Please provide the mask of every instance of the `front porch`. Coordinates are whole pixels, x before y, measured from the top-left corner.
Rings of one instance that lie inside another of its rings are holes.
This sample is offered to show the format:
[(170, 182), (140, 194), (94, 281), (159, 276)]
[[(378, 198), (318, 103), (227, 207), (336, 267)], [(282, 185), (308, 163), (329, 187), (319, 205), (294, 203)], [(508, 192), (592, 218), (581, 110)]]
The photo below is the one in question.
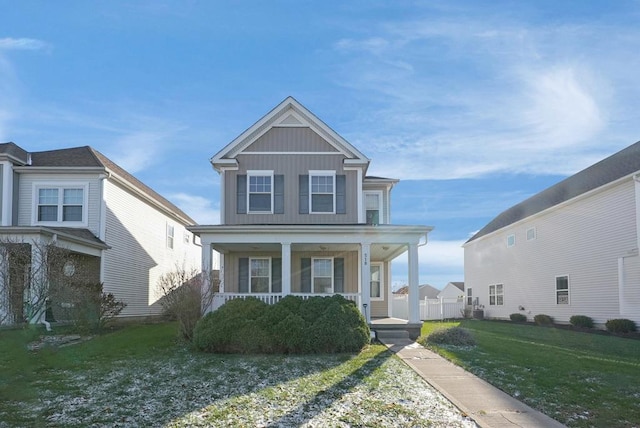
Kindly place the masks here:
[[(212, 310), (216, 310), (217, 309), (229, 301), (235, 299), (245, 299), (251, 297), (256, 298), (269, 305), (277, 303), (287, 295), (280, 293), (238, 293), (220, 292), (213, 295)], [(305, 300), (312, 297), (328, 297), (334, 294), (294, 293), (290, 293), (289, 295), (300, 297)], [(333, 293), (342, 295), (346, 299), (355, 302), (357, 307), (360, 307), (360, 295), (353, 293)]]

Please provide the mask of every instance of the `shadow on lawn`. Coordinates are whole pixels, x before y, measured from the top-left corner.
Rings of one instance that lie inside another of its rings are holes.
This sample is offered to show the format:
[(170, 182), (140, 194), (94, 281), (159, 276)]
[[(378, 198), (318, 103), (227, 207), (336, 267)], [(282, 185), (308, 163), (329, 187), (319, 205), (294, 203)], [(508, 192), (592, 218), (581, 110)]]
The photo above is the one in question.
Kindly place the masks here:
[(344, 376), (339, 382), (335, 383), (329, 387), (320, 391), (306, 401), (277, 420), (266, 426), (270, 428), (285, 426), (298, 426), (308, 422), (361, 383), (394, 354), (389, 350), (384, 350), (362, 364)]

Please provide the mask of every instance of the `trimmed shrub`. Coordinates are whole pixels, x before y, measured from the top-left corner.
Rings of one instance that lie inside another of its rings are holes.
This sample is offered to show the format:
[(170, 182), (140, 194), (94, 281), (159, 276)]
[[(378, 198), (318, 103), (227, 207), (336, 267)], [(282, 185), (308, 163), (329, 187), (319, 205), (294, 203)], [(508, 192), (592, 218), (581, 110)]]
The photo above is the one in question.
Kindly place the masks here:
[(589, 328), (589, 329), (594, 327), (594, 323), (592, 318), (587, 316), (581, 315), (574, 315), (570, 317), (570, 324), (575, 327), (585, 328)]
[(449, 328), (438, 329), (429, 334), (426, 338), (424, 336), (418, 339), (418, 342), (424, 345), (431, 344), (461, 346), (475, 346), (476, 344), (475, 339), (468, 330), (460, 327), (453, 327)]
[(554, 320), (551, 316), (544, 314), (538, 314), (534, 316), (534, 321), (537, 325), (544, 326), (548, 326), (553, 325)]
[(606, 329), (610, 332), (615, 333), (626, 333), (633, 332), (637, 331), (637, 327), (634, 321), (627, 319), (609, 319), (605, 324)]
[(526, 315), (518, 313), (511, 313), (510, 316), (511, 321), (516, 322), (523, 323), (527, 321), (527, 319)]
[(275, 305), (268, 305), (254, 298), (232, 300), (217, 310), (207, 315), (199, 321), (194, 332), (194, 346), (203, 351), (223, 353), (319, 353), (356, 352), (369, 342), (370, 332), (365, 320), (354, 303), (339, 295), (328, 297), (313, 297), (307, 300), (294, 296), (287, 296)]

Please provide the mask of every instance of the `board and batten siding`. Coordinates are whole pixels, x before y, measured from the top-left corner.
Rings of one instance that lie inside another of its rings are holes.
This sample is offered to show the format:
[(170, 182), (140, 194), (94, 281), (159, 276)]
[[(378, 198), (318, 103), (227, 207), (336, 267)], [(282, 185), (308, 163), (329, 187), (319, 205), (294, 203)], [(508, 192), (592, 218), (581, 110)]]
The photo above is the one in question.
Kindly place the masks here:
[[(36, 208), (36, 195), (33, 195), (34, 185), (54, 186), (58, 184), (62, 184), (66, 186), (79, 185), (88, 185), (87, 205), (87, 229), (99, 237), (100, 223), (101, 191), (101, 180), (94, 174), (81, 175), (75, 174), (59, 174), (54, 176), (50, 174), (31, 174), (21, 173), (19, 178), (18, 197), (18, 226), (29, 226), (33, 225), (33, 212)], [(60, 226), (65, 226), (64, 222), (60, 222)]]
[[(338, 152), (337, 149), (308, 127), (273, 127), (244, 150), (244, 152)], [(304, 140), (304, 144), (300, 143)]]
[[(333, 155), (301, 154), (286, 155), (278, 154), (243, 154), (238, 155), (239, 171), (225, 171), (225, 224), (330, 224), (357, 223), (357, 172), (343, 169), (344, 156), (339, 154)], [(275, 175), (284, 175), (284, 214), (237, 214), (237, 174), (245, 174), (250, 170), (273, 170)], [(346, 214), (299, 214), (299, 176), (309, 174), (309, 170), (320, 170), (335, 171), (337, 175), (346, 175)]]
[[(537, 314), (546, 314), (554, 317), (557, 322), (567, 323), (572, 315), (586, 315), (592, 317), (596, 323), (605, 323), (607, 319), (620, 317), (618, 275), (618, 259), (637, 252), (636, 211), (633, 180), (628, 180), (537, 215), (466, 244), (464, 252), (465, 286), (473, 289), (473, 294), (484, 307), (486, 318), (508, 318), (511, 313), (525, 313), (530, 321)], [(569, 305), (556, 304), (555, 277), (565, 275), (569, 277)], [(489, 306), (489, 284), (504, 284), (504, 306)], [(640, 285), (637, 281), (627, 284), (629, 294), (636, 292)], [(533, 240), (527, 240), (528, 228), (535, 228), (537, 237)], [(515, 246), (507, 247), (508, 235), (515, 235)], [(629, 272), (629, 278), (638, 278), (637, 265), (635, 273)], [(640, 323), (640, 316), (637, 311), (633, 319)], [(524, 311), (519, 310), (519, 306), (525, 307)]]
[[(358, 293), (358, 273), (359, 267), (358, 254), (356, 251), (342, 252), (298, 252), (292, 251), (291, 258), (291, 267), (292, 271), (291, 284), (291, 289), (292, 293), (301, 293), (301, 258), (326, 257), (340, 257), (344, 258), (344, 293)], [(271, 253), (233, 253), (225, 254), (225, 267), (224, 271), (225, 279), (225, 292), (236, 293), (239, 289), (239, 259), (243, 257), (269, 257), (280, 258), (282, 253), (275, 252)]]
[[(106, 292), (111, 292), (119, 299), (125, 301), (128, 305), (120, 316), (146, 316), (158, 314), (162, 311), (158, 301), (161, 296), (157, 287), (158, 280), (161, 275), (174, 269), (178, 266), (200, 268), (201, 248), (193, 243), (193, 236), (184, 226), (118, 184), (111, 181), (105, 181), (106, 221), (105, 241), (111, 248), (103, 252), (104, 288)], [(174, 249), (167, 248), (167, 224), (174, 225)], [(189, 233), (189, 244), (184, 242), (184, 232)]]

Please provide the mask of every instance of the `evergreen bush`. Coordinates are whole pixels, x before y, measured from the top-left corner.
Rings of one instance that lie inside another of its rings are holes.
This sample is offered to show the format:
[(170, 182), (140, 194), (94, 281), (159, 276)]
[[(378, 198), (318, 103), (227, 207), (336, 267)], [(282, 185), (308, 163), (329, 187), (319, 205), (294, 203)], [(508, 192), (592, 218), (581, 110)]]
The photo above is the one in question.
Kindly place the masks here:
[(537, 325), (544, 326), (548, 326), (553, 325), (554, 320), (551, 316), (544, 314), (538, 314), (534, 316), (534, 321)]
[(592, 318), (587, 316), (581, 315), (574, 315), (570, 317), (570, 324), (575, 327), (585, 328), (589, 328), (589, 329), (594, 327), (594, 323)]
[(510, 316), (511, 321), (515, 322), (519, 322), (522, 323), (527, 321), (527, 319), (526, 315), (518, 313), (511, 313)]
[(637, 331), (637, 327), (634, 321), (627, 319), (609, 319), (605, 324), (606, 329), (610, 332), (615, 333), (626, 333), (633, 332)]
[(474, 338), (468, 330), (460, 327), (452, 327), (450, 328), (444, 328), (438, 329), (430, 333), (428, 336), (419, 338), (418, 342), (423, 345), (426, 345), (431, 343), (441, 345), (466, 346), (475, 346), (476, 342)]

